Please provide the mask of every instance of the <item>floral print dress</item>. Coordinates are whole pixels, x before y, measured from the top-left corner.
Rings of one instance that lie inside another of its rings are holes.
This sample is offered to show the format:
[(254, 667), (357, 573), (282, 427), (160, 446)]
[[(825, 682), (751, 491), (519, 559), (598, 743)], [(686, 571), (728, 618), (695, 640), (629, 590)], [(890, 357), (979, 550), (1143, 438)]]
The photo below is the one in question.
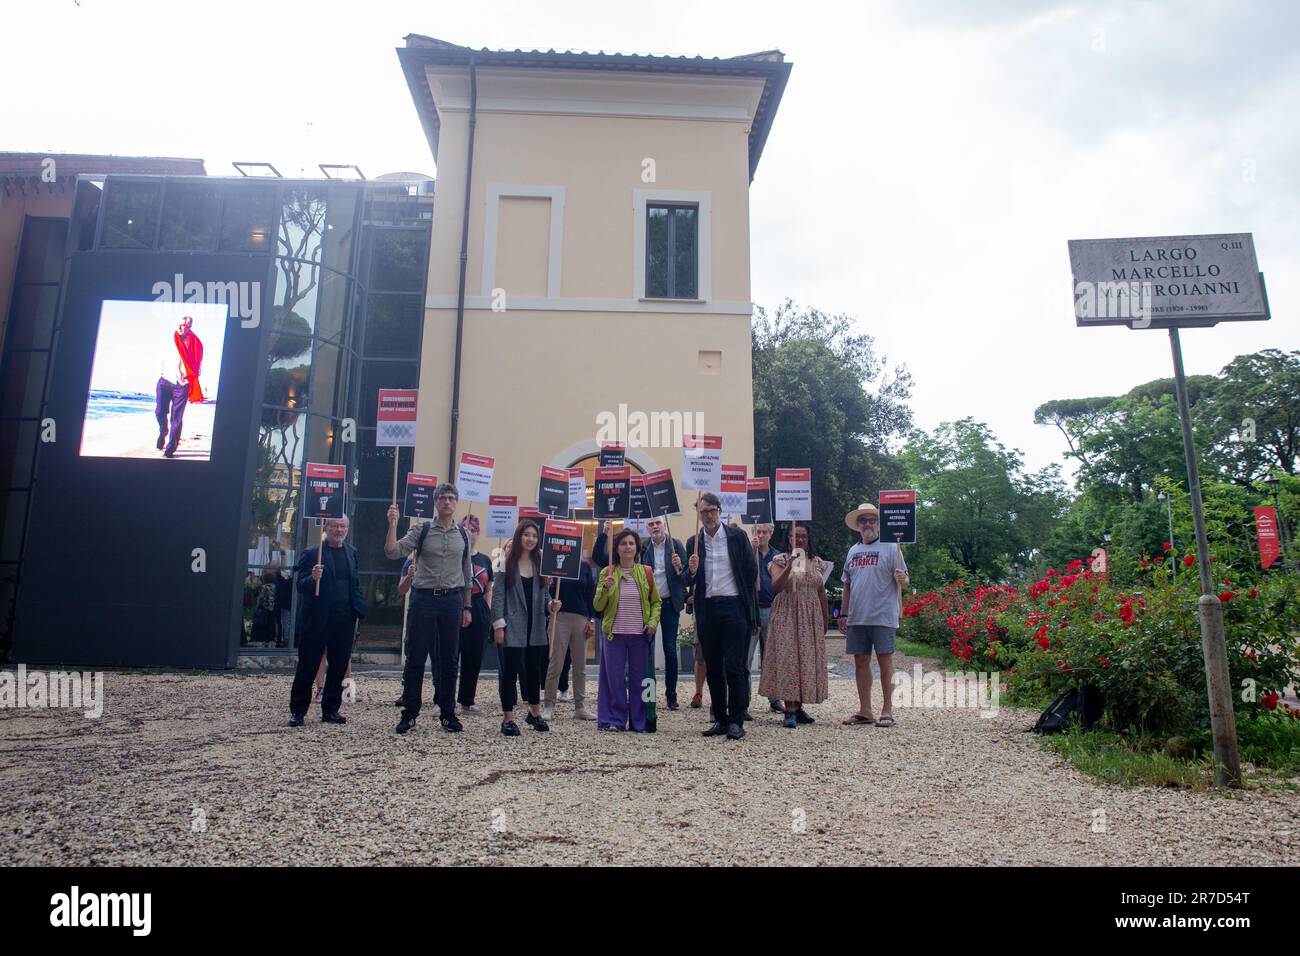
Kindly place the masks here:
[(759, 694), (766, 697), (803, 703), (820, 703), (829, 698), (828, 677), (822, 602), (819, 595), (820, 574), (811, 569), (800, 572), (791, 571), (793, 586), (775, 595), (769, 619), (767, 644), (762, 666)]

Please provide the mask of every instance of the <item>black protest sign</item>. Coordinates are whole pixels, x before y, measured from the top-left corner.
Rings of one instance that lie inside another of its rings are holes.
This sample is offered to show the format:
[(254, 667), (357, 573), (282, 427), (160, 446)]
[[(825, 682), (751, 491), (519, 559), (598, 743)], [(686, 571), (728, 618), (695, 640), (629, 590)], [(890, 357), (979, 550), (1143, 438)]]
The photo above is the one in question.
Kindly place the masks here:
[(746, 485), (747, 504), (743, 521), (747, 524), (773, 524), (770, 478), (766, 477), (747, 479)]
[(896, 490), (894, 491), (882, 491), (879, 498), (880, 540), (900, 544), (914, 544), (916, 539), (916, 492), (912, 490)]
[(621, 467), (600, 467), (595, 470), (594, 485), (593, 511), (595, 519), (624, 519), (628, 517), (631, 501), (631, 469), (626, 466)]
[(644, 475), (644, 484), (652, 516), (680, 514), (680, 510), (677, 499), (675, 483), (670, 469), (664, 469)]
[(438, 483), (438, 476), (408, 473), (403, 510), (403, 516), (412, 519), (436, 518), (433, 493)]
[(625, 463), (625, 445), (620, 442), (602, 442), (599, 451), (599, 467), (603, 468), (612, 467), (622, 467)]
[(317, 519), (340, 518), (345, 517), (346, 499), (346, 466), (340, 465), (310, 463), (306, 464), (305, 479), (305, 497), (303, 514), (305, 518)]
[(547, 518), (542, 541), (541, 575), (556, 578), (577, 579), (580, 573), (583, 530), (581, 525), (570, 521)]
[(639, 519), (643, 520), (653, 516), (650, 507), (645, 485), (646, 475), (636, 475), (631, 477), (629, 512), (627, 516), (630, 519)]
[(537, 510), (543, 514), (554, 516), (567, 516), (569, 512), (569, 472), (565, 469), (542, 466), (537, 493)]

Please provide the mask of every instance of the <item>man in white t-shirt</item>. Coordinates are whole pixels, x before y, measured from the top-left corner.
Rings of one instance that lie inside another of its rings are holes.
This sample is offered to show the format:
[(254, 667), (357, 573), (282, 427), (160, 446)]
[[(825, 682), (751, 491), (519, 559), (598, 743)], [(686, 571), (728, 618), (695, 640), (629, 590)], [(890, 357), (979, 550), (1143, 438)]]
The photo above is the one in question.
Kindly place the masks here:
[[(845, 517), (846, 524), (861, 535), (861, 541), (850, 548), (843, 569), (842, 620), (846, 637), (846, 652), (854, 656), (855, 674), (860, 704), (858, 711), (842, 722), (847, 725), (875, 724), (881, 727), (892, 727), (895, 722), (892, 713), (893, 655), (900, 608), (899, 592), (909, 584), (907, 568), (899, 545), (879, 541), (879, 512), (875, 506), (865, 503)], [(872, 684), (871, 655), (874, 647), (880, 672), (882, 701), (879, 720), (872, 718), (871, 695)]]

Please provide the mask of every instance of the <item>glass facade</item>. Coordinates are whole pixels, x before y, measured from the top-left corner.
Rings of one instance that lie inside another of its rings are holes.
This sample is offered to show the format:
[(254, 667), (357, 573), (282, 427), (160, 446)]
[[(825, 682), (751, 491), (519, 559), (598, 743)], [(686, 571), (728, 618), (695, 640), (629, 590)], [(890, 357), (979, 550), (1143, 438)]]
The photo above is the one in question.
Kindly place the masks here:
[[(361, 626), (358, 650), (399, 651), (403, 605), (396, 593), (398, 565), (382, 554), (395, 450), (375, 447), (376, 389), (417, 385), (433, 197), (404, 182), (259, 180), (198, 177), (109, 176), (99, 183), (80, 182), (72, 219), (29, 224), (4, 354), (0, 448), (5, 466), (3, 507), (26, 514), (26, 502), (67, 242), (78, 252), (128, 251), (142, 255), (176, 252), (272, 256), (269, 280), (261, 409), (248, 428), (255, 461), (247, 551), (243, 651), (293, 650), (296, 598), (285, 575), (303, 549), (317, 543), (319, 530), (300, 518), (305, 462), (345, 464), (351, 481), (352, 542), (358, 550), (362, 589), (372, 610)], [(251, 633), (252, 599), (263, 582), (279, 582), (280, 595), (293, 601), (269, 632)], [(23, 522), (5, 519), (0, 583), (6, 587), (20, 558)], [(399, 482), (412, 467), (412, 449), (400, 450)]]

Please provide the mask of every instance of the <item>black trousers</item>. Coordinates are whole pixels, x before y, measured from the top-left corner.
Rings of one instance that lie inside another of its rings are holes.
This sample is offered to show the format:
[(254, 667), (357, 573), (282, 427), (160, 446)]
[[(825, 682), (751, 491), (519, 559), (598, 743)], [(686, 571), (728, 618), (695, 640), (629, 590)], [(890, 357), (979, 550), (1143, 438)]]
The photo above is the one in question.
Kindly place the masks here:
[(749, 704), (750, 682), (744, 659), (748, 644), (748, 627), (744, 609), (739, 598), (710, 599), (702, 621), (697, 609), (697, 629), (706, 664), (706, 678), (710, 694), (712, 715), (716, 722), (741, 724)]
[(460, 668), (458, 702), (464, 707), (474, 705), (478, 679), (481, 670), (483, 656), (490, 629), (490, 611), (482, 597), (475, 597), (472, 602), (471, 610), (472, 618), (470, 626), (460, 630)]
[(676, 703), (679, 666), (677, 641), (680, 618), (680, 613), (673, 605), (670, 599), (665, 599), (662, 604), (660, 622), (665, 663), (665, 686), (667, 703)]
[[(155, 413), (160, 436), (166, 436), (166, 449), (175, 452), (181, 433), (183, 416), (188, 400), (188, 385), (173, 383), (160, 376), (156, 386), (156, 400)], [(170, 431), (168, 421), (170, 411)]]
[(403, 674), (403, 716), (417, 717), (421, 709), (423, 676), (426, 659), (433, 656), (434, 700), (444, 718), (454, 715), (457, 668), (463, 607), (463, 592), (458, 590), (437, 596), (425, 589), (414, 589), (411, 593), (407, 632), (407, 659)]
[(310, 705), (313, 682), (323, 654), (327, 661), (326, 675), (322, 698), (322, 714), (337, 713), (341, 704), (342, 684), (351, 656), (357, 619), (350, 607), (330, 614), (323, 628), (311, 630), (300, 636), (298, 660), (291, 691), (290, 710), (292, 714), (305, 715)]
[(501, 662), (498, 672), (499, 694), (503, 712), (513, 710), (517, 704), (516, 681), (521, 685), (524, 700), (531, 705), (539, 705), (541, 701), (541, 686), (546, 672), (546, 644), (526, 647), (515, 647), (497, 646)]

